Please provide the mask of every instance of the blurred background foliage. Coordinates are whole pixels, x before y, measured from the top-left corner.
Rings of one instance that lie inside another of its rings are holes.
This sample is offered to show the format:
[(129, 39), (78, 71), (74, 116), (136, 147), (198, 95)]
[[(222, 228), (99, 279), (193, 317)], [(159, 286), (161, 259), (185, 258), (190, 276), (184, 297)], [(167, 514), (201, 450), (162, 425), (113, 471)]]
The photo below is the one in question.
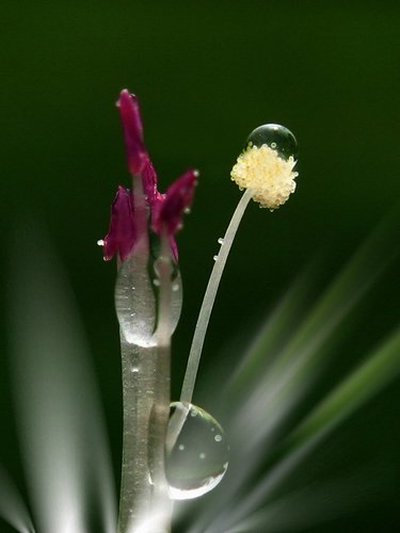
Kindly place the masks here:
[[(177, 398), (196, 317), (220, 237), (239, 198), (239, 192), (229, 179), (229, 172), (250, 130), (264, 122), (279, 122), (293, 130), (300, 144), (298, 190), (285, 207), (272, 214), (251, 205), (245, 216), (225, 274), (207, 338), (197, 400), (212, 412), (219, 391), (207, 388), (208, 376), (218, 375), (217, 383), (223, 383), (257, 330), (297, 277), (313, 264), (313, 274), (302, 309), (316, 300), (378, 224), (398, 209), (400, 153), (398, 148), (400, 135), (400, 3), (389, 1), (318, 2), (286, 0), (154, 1), (57, 0), (52, 3), (2, 0), (0, 50), (1, 170), (1, 297), (2, 367), (0, 378), (1, 457), (19, 484), (23, 485), (16, 446), (7, 364), (8, 251), (22, 220), (34, 220), (44, 228), (69, 280), (89, 342), (108, 424), (116, 476), (119, 469), (121, 436), (120, 375), (117, 327), (113, 307), (114, 264), (104, 264), (95, 241), (106, 233), (110, 206), (117, 184), (129, 184), (118, 114), (114, 104), (121, 88), (127, 87), (139, 96), (142, 106), (146, 141), (157, 168), (162, 190), (188, 167), (199, 168), (201, 175), (193, 209), (179, 238), (181, 264), (185, 293), (183, 316), (173, 344), (173, 396)], [(398, 531), (400, 518), (397, 510), (400, 432), (398, 425), (400, 399), (398, 380), (339, 428), (298, 474), (292, 484), (305, 487), (334, 473), (369, 467), (376, 480), (369, 504), (332, 515), (323, 525), (297, 525), (298, 531)], [(398, 262), (392, 264), (341, 327), (328, 372), (316, 388), (315, 397), (321, 397), (399, 323)], [(349, 500), (360, 495), (350, 491)]]

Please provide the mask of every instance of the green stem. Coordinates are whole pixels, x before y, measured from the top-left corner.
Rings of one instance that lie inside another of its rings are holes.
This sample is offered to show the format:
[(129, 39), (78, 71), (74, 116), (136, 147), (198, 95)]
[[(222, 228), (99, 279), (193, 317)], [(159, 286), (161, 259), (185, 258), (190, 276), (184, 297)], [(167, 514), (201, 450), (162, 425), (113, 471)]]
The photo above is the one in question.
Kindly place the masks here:
[(127, 533), (133, 531), (149, 516), (152, 504), (152, 486), (150, 482), (149, 455), (149, 443), (150, 421), (156, 397), (156, 372), (158, 355), (156, 347), (147, 348), (127, 343), (121, 333), (122, 378), (123, 392), (123, 452), (118, 533)]

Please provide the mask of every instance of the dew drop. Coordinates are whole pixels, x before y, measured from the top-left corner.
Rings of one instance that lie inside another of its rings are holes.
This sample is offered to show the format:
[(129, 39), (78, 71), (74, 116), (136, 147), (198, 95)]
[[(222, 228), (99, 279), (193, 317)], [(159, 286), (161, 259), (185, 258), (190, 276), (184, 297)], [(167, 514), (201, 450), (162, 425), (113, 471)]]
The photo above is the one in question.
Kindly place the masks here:
[(246, 145), (251, 142), (254, 146), (259, 147), (266, 143), (271, 148), (277, 151), (282, 158), (287, 159), (292, 155), (296, 160), (298, 148), (296, 139), (292, 132), (284, 126), (277, 124), (265, 124), (258, 127), (249, 134)]
[(169, 485), (169, 493), (171, 498), (177, 500), (193, 499), (201, 496), (212, 490), (222, 479), (228, 467), (229, 453), (229, 447), (223, 430), (219, 423), (208, 413), (195, 405), (175, 401), (171, 406), (171, 416), (169, 424), (167, 442), (170, 443), (171, 451), (167, 452), (166, 469), (166, 474)]
[(218, 257), (218, 255), (214, 255), (213, 258), (214, 261), (217, 261)]
[(172, 286), (172, 291), (175, 292), (179, 291), (180, 285), (178, 283), (174, 283)]
[(133, 366), (132, 368), (131, 366), (131, 372), (133, 373), (137, 373), (139, 372), (139, 368), (137, 366)]
[(104, 247), (104, 240), (101, 239), (97, 241), (97, 245), (102, 247), (103, 245)]
[(156, 278), (154, 279), (153, 280), (153, 284), (158, 287), (159, 285), (160, 287), (160, 280)]
[(220, 239), (219, 237), (217, 241), (220, 245), (224, 244), (224, 239), (220, 237)]

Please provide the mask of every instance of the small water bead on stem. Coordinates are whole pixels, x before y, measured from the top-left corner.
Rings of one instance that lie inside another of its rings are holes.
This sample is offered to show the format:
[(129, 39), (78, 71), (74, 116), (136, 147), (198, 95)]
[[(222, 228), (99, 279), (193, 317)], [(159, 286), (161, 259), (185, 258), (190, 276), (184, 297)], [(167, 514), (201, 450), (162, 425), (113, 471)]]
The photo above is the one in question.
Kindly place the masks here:
[(176, 439), (175, 429), (172, 428), (174, 442), (170, 442), (171, 448), (167, 450), (166, 469), (166, 474), (169, 487), (169, 494), (172, 499), (179, 500), (193, 499), (201, 496), (210, 491), (219, 484), (228, 468), (229, 454), (229, 446), (221, 425), (209, 414), (201, 408), (191, 404), (184, 404), (180, 402), (173, 402), (171, 406), (171, 416), (167, 439), (171, 436), (171, 421), (173, 424), (174, 416), (179, 412), (183, 413), (183, 423)]

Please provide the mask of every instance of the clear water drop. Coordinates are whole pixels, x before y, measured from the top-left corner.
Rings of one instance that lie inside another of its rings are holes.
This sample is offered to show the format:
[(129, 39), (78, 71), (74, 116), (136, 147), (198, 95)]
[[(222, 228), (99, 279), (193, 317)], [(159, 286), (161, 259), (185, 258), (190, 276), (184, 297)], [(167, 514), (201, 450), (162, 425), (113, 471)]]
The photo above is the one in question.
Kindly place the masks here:
[(219, 237), (217, 242), (221, 245), (224, 243), (224, 239), (221, 237)]
[[(144, 347), (156, 346), (157, 340), (154, 332), (157, 321), (157, 305), (153, 282), (149, 274), (148, 262), (138, 254), (123, 262), (118, 273), (115, 290), (115, 298), (116, 310), (121, 331), (124, 342)], [(176, 327), (182, 307), (182, 298), (181, 277), (178, 270), (173, 284), (177, 285), (179, 289), (172, 292), (171, 299), (170, 329), (172, 334)]]
[(266, 143), (271, 148), (277, 151), (280, 156), (287, 160), (291, 155), (297, 160), (297, 155), (298, 147), (296, 139), (292, 132), (287, 128), (278, 124), (265, 124), (258, 127), (251, 132), (247, 139), (246, 145), (251, 142), (255, 146), (259, 147)]
[(217, 261), (218, 257), (218, 255), (214, 255), (213, 258), (214, 261)]
[(102, 247), (103, 245), (104, 247), (104, 240), (101, 239), (97, 241), (97, 245)]
[(218, 485), (227, 470), (229, 458), (229, 446), (223, 430), (219, 423), (208, 413), (196, 405), (179, 402), (173, 402), (171, 406), (171, 415), (169, 424), (167, 441), (171, 448), (167, 450), (166, 469), (166, 474), (169, 485), (169, 491), (171, 499), (180, 500), (192, 499), (202, 496)]

